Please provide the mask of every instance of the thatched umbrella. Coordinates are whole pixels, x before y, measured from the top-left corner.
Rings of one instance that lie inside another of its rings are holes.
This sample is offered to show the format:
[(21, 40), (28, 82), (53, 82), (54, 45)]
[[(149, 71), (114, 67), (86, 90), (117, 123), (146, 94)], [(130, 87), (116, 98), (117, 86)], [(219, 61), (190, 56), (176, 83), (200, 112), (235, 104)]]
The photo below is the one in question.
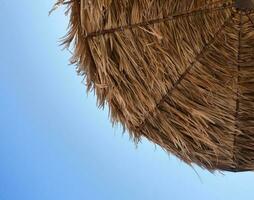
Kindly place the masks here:
[(209, 170), (245, 171), (254, 169), (254, 4), (252, 0), (240, 0), (236, 1), (228, 0), (74, 0), (68, 1), (60, 0), (57, 5), (66, 4), (70, 11), (70, 24), (69, 31), (64, 41), (67, 46), (73, 42), (74, 50), (72, 61), (77, 64), (78, 72), (86, 77), (87, 89), (95, 91), (100, 106), (109, 105), (111, 119), (113, 123), (120, 122), (128, 131), (135, 142), (139, 141), (142, 136), (159, 145), (168, 152), (173, 154), (189, 164), (194, 163)]

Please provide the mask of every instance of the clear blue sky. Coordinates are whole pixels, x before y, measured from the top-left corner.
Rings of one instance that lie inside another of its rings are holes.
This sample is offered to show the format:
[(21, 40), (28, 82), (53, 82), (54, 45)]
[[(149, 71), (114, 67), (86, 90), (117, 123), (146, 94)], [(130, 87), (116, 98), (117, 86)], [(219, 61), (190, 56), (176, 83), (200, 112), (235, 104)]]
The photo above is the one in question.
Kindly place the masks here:
[(0, 200), (161, 200), (183, 200), (187, 199), (200, 200), (250, 200), (254, 198), (254, 173), (238, 173), (212, 174), (196, 167), (197, 175), (193, 169), (178, 160), (173, 156), (168, 156), (164, 151), (145, 140), (136, 148), (127, 135), (122, 135), (121, 128), (113, 128), (109, 122), (107, 109), (99, 110), (96, 106), (96, 100), (93, 94), (86, 96), (85, 87), (81, 77), (76, 76), (75, 67), (68, 65), (69, 52), (60, 50), (58, 39), (65, 34), (68, 21), (61, 9), (54, 12), (52, 16), (47, 17), (54, 0), (24, 0), (20, 1), (0, 0), (1, 11), (0, 16), (0, 76), (0, 173)]

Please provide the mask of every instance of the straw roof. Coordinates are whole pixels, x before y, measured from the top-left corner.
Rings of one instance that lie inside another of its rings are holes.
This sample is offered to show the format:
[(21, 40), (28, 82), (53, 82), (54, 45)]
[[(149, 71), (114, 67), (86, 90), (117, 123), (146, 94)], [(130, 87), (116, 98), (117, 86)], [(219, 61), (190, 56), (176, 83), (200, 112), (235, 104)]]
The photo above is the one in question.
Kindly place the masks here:
[(74, 53), (71, 61), (77, 64), (78, 72), (86, 78), (87, 89), (96, 93), (99, 106), (109, 106), (111, 120), (113, 124), (120, 122), (136, 143), (143, 137), (159, 145), (168, 152), (173, 154), (190, 165), (194, 163), (211, 171), (215, 170), (244, 171), (254, 169), (254, 16), (252, 0), (239, 1), (225, 0), (80, 0), (67, 1), (61, 0), (57, 4), (66, 4), (70, 12), (70, 24), (69, 31), (64, 40), (65, 45), (74, 44)]

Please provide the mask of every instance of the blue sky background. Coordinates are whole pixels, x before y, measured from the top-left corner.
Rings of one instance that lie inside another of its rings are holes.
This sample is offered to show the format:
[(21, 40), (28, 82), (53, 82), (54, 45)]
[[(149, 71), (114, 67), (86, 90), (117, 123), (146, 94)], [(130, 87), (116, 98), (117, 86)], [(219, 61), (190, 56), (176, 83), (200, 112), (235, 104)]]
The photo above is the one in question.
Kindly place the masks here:
[(58, 10), (48, 17), (48, 12), (53, 4), (54, 0), (26, 0), (18, 1), (0, 0), (1, 11), (0, 16), (0, 76), (0, 173), (0, 200), (161, 200), (171, 199), (178, 200), (192, 199), (199, 200), (250, 200), (254, 198), (254, 173), (238, 173), (212, 174), (199, 168), (195, 168), (198, 174), (191, 168), (177, 159), (173, 156), (168, 156), (164, 151), (145, 140), (136, 148), (127, 135), (122, 135), (121, 128), (113, 128), (109, 122), (107, 109), (99, 110), (96, 106), (96, 100), (92, 93), (87, 97), (82, 78), (76, 75), (75, 67), (67, 65), (70, 54), (59, 47), (58, 39), (65, 34), (68, 20), (63, 13), (63, 9)]

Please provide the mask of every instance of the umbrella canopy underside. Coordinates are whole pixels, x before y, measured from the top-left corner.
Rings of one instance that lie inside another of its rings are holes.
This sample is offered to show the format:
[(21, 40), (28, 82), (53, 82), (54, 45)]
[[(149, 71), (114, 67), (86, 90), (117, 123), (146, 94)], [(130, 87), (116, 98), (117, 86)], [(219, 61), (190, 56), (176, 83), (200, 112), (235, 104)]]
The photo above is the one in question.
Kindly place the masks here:
[(211, 171), (215, 170), (244, 171), (254, 169), (254, 14), (252, 1), (207, 0), (78, 0), (65, 1), (61, 0), (59, 3), (67, 4), (70, 11), (70, 28), (63, 44), (70, 45), (73, 41), (74, 47), (72, 62), (77, 64), (78, 73), (85, 76), (88, 90), (94, 90), (97, 96), (99, 106), (109, 105), (110, 115), (113, 124), (120, 122), (128, 131), (132, 139), (137, 143), (143, 137), (159, 145), (168, 152), (173, 154), (190, 165), (194, 163)]

